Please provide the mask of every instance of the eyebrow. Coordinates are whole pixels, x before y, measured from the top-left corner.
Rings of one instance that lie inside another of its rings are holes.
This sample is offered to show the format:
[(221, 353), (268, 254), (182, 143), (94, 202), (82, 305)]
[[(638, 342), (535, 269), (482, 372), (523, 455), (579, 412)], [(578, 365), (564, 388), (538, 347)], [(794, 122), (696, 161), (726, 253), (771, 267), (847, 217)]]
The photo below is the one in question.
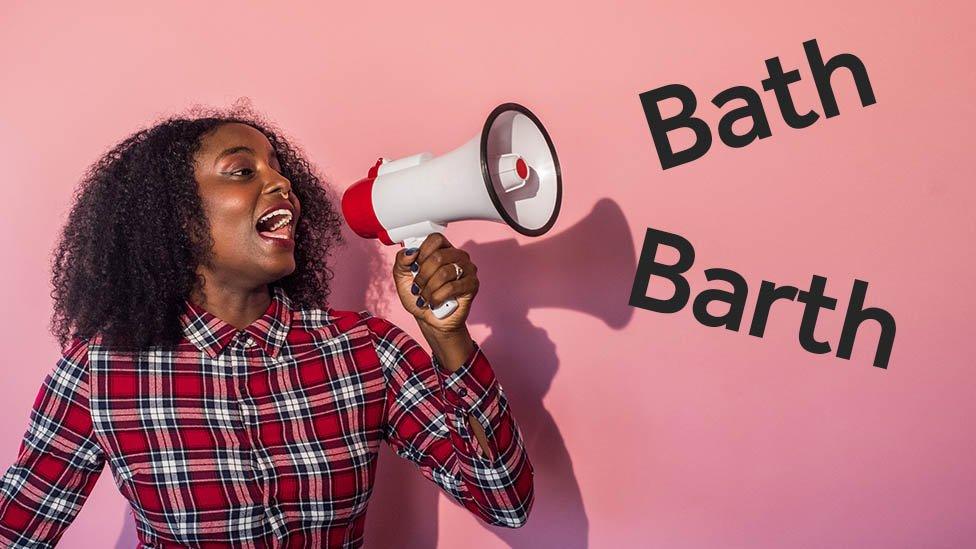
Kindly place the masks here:
[[(222, 157), (229, 155), (239, 152), (248, 152), (256, 156), (254, 150), (249, 147), (245, 146), (237, 146), (226, 149), (218, 154), (214, 162), (214, 166)], [(272, 150), (271, 152), (276, 159), (277, 159), (276, 151)]]

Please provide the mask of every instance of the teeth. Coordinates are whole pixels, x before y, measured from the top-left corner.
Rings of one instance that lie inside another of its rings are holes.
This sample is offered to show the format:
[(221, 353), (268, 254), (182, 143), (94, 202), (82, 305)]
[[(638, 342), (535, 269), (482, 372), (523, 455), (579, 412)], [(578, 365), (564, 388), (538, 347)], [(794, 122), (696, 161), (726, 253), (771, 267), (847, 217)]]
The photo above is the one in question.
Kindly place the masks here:
[(271, 231), (274, 231), (289, 223), (291, 218), (286, 216), (281, 220), (270, 228)]
[(291, 212), (287, 209), (282, 208), (270, 212), (258, 220), (260, 221), (264, 221), (270, 218), (275, 215), (285, 214), (291, 217)]
[(289, 223), (292, 219), (292, 213), (286, 209), (282, 208), (270, 212), (258, 220), (258, 223), (262, 223), (276, 216), (283, 216), (281, 220), (274, 224), (269, 230), (272, 231), (276, 230)]
[(287, 209), (281, 208), (270, 212), (258, 220), (261, 222), (271, 218), (276, 215), (287, 215), (290, 220), (292, 213)]

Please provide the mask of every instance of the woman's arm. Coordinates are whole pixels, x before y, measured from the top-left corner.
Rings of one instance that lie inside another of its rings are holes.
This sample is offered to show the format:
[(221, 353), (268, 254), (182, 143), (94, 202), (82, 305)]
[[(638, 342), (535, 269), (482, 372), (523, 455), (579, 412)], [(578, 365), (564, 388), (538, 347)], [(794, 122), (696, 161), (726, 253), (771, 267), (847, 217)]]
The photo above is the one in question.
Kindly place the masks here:
[(0, 546), (22, 548), (55, 547), (84, 504), (104, 467), (105, 456), (94, 437), (89, 406), (88, 342), (75, 338), (42, 384), (30, 413), (30, 421), (15, 461), (0, 479)]
[[(374, 336), (377, 351), (387, 383), (387, 395), (384, 433), (387, 441), (398, 455), (415, 463), (424, 476), (436, 484), (456, 501), (488, 524), (516, 528), (525, 525), (534, 502), (534, 471), (509, 404), (487, 359), (479, 347), (471, 341), (471, 353), (452, 371), (441, 365), (436, 354), (442, 353), (446, 361), (456, 365), (458, 348), (438, 340), (441, 349), (432, 357), (412, 338), (398, 327), (381, 318), (371, 317), (367, 321)], [(482, 435), (476, 439), (471, 434), (475, 423)]]
[[(457, 371), (474, 351), (474, 343), (466, 327), (455, 336), (446, 336), (431, 329), (424, 324), (419, 325), (433, 352), (435, 363), (452, 373)], [(490, 445), (486, 437), (486, 433), (480, 423), (471, 416), (467, 416), (469, 424), (480, 444), (484, 456), (490, 456)]]
[[(387, 375), (387, 439), (399, 455), (417, 463), (424, 475), (435, 482), (457, 501), (490, 524), (516, 528), (524, 525), (534, 501), (534, 472), (507, 400), (488, 360), (470, 336), (465, 322), (479, 287), (477, 267), (466, 252), (454, 247), (441, 233), (431, 233), (419, 247), (400, 250), (395, 259), (392, 273), (399, 297), (405, 309), (413, 315), (432, 350), (433, 358), (399, 328), (381, 319), (371, 319), (371, 328), (378, 337), (377, 349)], [(437, 318), (431, 310), (450, 299), (457, 300), (457, 308), (445, 318)]]

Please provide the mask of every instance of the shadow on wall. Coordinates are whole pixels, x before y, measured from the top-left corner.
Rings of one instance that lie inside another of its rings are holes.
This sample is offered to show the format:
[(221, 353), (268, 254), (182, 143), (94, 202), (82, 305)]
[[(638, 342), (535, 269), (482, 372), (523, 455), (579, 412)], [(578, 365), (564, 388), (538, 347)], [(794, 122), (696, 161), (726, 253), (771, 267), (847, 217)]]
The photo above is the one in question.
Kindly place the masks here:
[[(478, 265), (482, 285), (468, 321), (489, 326), (492, 334), (480, 343), (508, 397), (510, 407), (520, 428), (535, 471), (535, 502), (528, 523), (520, 530), (481, 525), (514, 548), (587, 548), (589, 524), (572, 463), (557, 424), (542, 403), (560, 366), (555, 345), (543, 328), (532, 325), (527, 316), (532, 308), (559, 308), (590, 314), (617, 330), (628, 325), (633, 311), (623, 300), (607, 300), (607, 293), (594, 288), (629, 288), (636, 264), (635, 249), (627, 223), (617, 203), (603, 198), (584, 219), (565, 231), (522, 246), (513, 239), (484, 243), (467, 242), (459, 246), (469, 252)], [(385, 443), (381, 448), (374, 490), (367, 513), (365, 547), (431, 548), (437, 546), (439, 489), (421, 475), (414, 464), (397, 457)], [(337, 252), (333, 262), (336, 274), (331, 302), (336, 309), (369, 310), (380, 317), (386, 314), (380, 291), (389, 281), (386, 259), (376, 244), (345, 232), (347, 244)], [(137, 544), (134, 519), (129, 508), (115, 549), (129, 549)]]
[[(492, 334), (481, 344), (507, 396), (513, 413), (522, 433), (535, 471), (535, 502), (528, 523), (519, 530), (483, 525), (500, 539), (514, 548), (572, 548), (588, 546), (588, 520), (570, 457), (555, 420), (542, 404), (560, 365), (555, 345), (543, 328), (532, 325), (527, 316), (532, 308), (558, 308), (587, 313), (620, 330), (629, 323), (633, 310), (622, 300), (607, 300), (608, 292), (596, 288), (630, 288), (636, 260), (630, 231), (619, 205), (606, 198), (597, 203), (589, 215), (571, 228), (522, 246), (513, 239), (484, 243), (467, 242), (457, 247), (468, 251), (477, 264), (482, 285), (468, 321), (488, 325)], [(412, 464), (394, 455), (384, 444), (381, 463), (367, 517), (365, 547), (436, 548), (438, 489), (421, 476)]]

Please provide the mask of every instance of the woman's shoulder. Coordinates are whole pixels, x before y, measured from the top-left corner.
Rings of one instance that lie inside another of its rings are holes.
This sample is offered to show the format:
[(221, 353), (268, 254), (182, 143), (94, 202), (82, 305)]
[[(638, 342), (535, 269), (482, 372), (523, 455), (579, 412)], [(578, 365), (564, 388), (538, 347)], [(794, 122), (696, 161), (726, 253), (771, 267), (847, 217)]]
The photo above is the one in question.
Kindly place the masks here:
[(100, 336), (88, 337), (81, 337), (77, 335), (71, 335), (68, 339), (61, 347), (61, 354), (63, 359), (71, 360), (77, 362), (82, 362), (87, 361), (89, 349), (90, 345), (95, 338), (100, 338)]
[(353, 330), (365, 328), (372, 332), (384, 332), (395, 326), (386, 318), (376, 314), (369, 308), (357, 309), (336, 308), (331, 306), (327, 306), (323, 308), (302, 308), (297, 310), (293, 322), (303, 329), (311, 331), (316, 330), (328, 330), (337, 333), (345, 333)]

